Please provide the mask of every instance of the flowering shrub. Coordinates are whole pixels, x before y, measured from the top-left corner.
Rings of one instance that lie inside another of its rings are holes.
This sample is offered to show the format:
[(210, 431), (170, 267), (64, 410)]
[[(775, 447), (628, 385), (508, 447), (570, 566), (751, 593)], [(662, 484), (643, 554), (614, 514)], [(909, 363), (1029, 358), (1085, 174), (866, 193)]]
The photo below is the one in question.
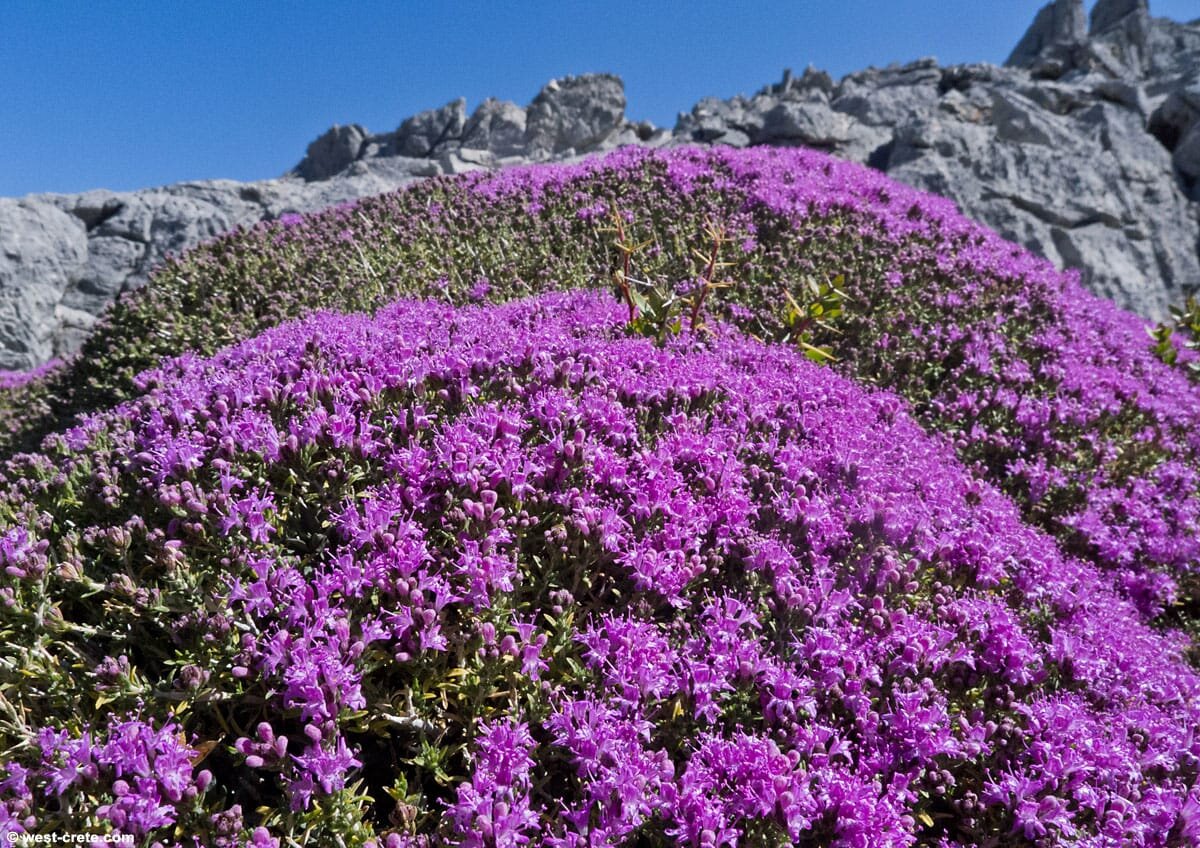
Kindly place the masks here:
[(62, 378), (56, 371), (64, 365), (63, 360), (55, 358), (33, 369), (24, 372), (0, 370), (0, 446), (7, 449), (23, 440), (28, 441), (30, 437), (29, 428), (43, 426), (43, 422), (54, 421), (59, 417), (49, 388)]
[(1093, 564), (1062, 554), (1053, 539), (1025, 523), (1008, 498), (956, 462), (951, 445), (925, 435), (895, 394), (867, 391), (789, 347), (752, 341), (726, 323), (656, 342), (626, 331), (623, 305), (608, 297), (576, 292), (486, 308), (400, 301), (372, 318), (322, 314), (272, 330), (210, 358), (184, 354), (139, 377), (141, 396), (47, 439), (41, 452), (10, 459), (0, 483), (0, 749), (0, 829), (36, 831), (88, 827), (183, 845), (570, 846), (595, 845), (1193, 845), (1200, 837), (1200, 680), (1182, 658), (1182, 640), (1151, 631)]
[[(702, 280), (714, 225), (725, 235), (722, 276), (735, 284), (712, 294), (704, 308), (762, 338), (791, 341), (857, 380), (891, 389), (910, 401), (924, 427), (947, 434), (960, 456), (1016, 500), (1027, 520), (1054, 533), (1071, 553), (1103, 565), (1146, 617), (1200, 632), (1200, 388), (1159, 359), (1141, 321), (1082, 291), (1077, 280), (962, 218), (949, 202), (906, 188), (873, 171), (808, 150), (626, 150), (571, 166), (541, 166), (428, 181), (405, 191), (225, 236), (163, 267), (150, 286), (117, 304), (75, 363), (0, 399), (9, 444), (29, 448), (73, 416), (136, 395), (134, 377), (166, 355), (213, 351), (313, 309), (371, 310), (402, 294), (455, 302), (502, 300), (548, 289), (605, 286), (617, 270), (668, 288)], [(610, 232), (615, 214), (630, 245), (647, 242), (628, 265)], [(1197, 354), (1177, 344), (1179, 364), (1194, 363)]]

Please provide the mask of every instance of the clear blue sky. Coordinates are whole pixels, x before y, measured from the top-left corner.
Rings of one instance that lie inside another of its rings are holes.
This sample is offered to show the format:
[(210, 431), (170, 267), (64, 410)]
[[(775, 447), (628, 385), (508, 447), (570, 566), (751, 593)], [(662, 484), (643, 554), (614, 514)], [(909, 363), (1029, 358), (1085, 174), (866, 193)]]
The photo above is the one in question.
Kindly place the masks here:
[[(296, 163), (310, 140), (334, 123), (360, 123), (377, 132), (393, 129), (408, 115), (464, 95), (470, 108), (489, 95), (527, 104), (550, 77), (607, 70), (625, 78), (630, 117), (673, 127), (676, 112), (706, 95), (750, 94), (791, 66), (798, 72), (810, 63), (839, 75), (864, 67), (934, 55), (944, 63), (1004, 60), (1043, 0), (799, 0), (654, 2), (650, 0), (601, 0), (542, 2), (307, 2), (147, 0), (0, 0), (0, 195), (96, 188), (131, 189), (183, 180), (224, 177), (246, 180), (277, 176)], [(1200, 0), (1151, 0), (1154, 14), (1180, 19), (1200, 17)]]

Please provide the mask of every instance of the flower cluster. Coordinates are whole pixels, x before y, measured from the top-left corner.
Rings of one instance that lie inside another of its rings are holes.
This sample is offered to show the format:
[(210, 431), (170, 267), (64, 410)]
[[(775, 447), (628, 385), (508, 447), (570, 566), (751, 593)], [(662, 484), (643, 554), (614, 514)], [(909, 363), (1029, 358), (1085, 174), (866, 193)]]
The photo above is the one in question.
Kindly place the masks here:
[[(497, 307), (402, 301), (371, 317), (321, 314), (271, 330), (211, 357), (184, 354), (138, 377), (139, 398), (94, 415), (6, 464), (0, 495), (8, 637), (0, 647), (1, 826), (35, 832), (69, 825), (210, 844), (484, 845), (769, 844), (806, 842), (847, 847), (986, 844), (1189, 845), (1199, 840), (1200, 680), (1183, 659), (1183, 640), (1150, 629), (1101, 568), (1068, 554), (911, 416), (899, 395), (864, 389), (786, 346), (761, 343), (720, 321), (660, 343), (626, 331), (622, 305), (596, 293), (556, 293)], [(672, 161), (680, 180), (699, 180), (705, 162), (692, 153)]]
[[(86, 729), (78, 735), (47, 725), (38, 730), (35, 748), (41, 757), (31, 769), (16, 761), (8, 763), (6, 778), (0, 785), (4, 797), (0, 804), (0, 829), (17, 833), (35, 830), (38, 822), (37, 805), (49, 799), (61, 799), (79, 796), (91, 785), (102, 784), (110, 795), (92, 813), (116, 833), (142, 837), (159, 832), (176, 821), (178, 807), (188, 807), (212, 782), (212, 772), (193, 770), (192, 757), (196, 754), (181, 738), (178, 726), (169, 720), (159, 729), (139, 718), (133, 717), (122, 720), (111, 718), (101, 733)], [(41, 798), (35, 796), (29, 785), (32, 780), (43, 787)], [(68, 801), (62, 812), (73, 812)]]
[[(925, 195), (864, 168), (806, 150), (625, 150), (569, 166), (539, 166), (428, 181), (404, 191), (236, 232), (166, 264), (147, 288), (126, 298), (108, 314), (78, 360), (0, 394), (0, 441), (28, 448), (76, 416), (138, 394), (134, 377), (165, 354), (208, 353), (316, 309), (373, 310), (401, 295), (461, 302), (510, 299), (546, 290), (602, 285), (619, 264), (608, 229), (617, 214), (631, 241), (648, 245), (634, 257), (633, 276), (671, 288), (704, 273), (695, 257), (709, 249), (705, 230), (716, 221), (737, 249), (721, 256), (735, 285), (710, 298), (706, 308), (760, 337), (798, 340), (856, 380), (891, 389), (910, 401), (924, 427), (947, 434), (960, 456), (1017, 501), (1027, 521), (1052, 532), (1073, 554), (1101, 564), (1146, 617), (1200, 632), (1200, 388), (1155, 355), (1143, 322), (1084, 292), (1075, 279), (962, 217), (948, 201)], [(797, 334), (789, 305), (833, 284), (846, 294), (835, 326), (817, 323)], [(1194, 355), (1176, 345), (1179, 365)]]

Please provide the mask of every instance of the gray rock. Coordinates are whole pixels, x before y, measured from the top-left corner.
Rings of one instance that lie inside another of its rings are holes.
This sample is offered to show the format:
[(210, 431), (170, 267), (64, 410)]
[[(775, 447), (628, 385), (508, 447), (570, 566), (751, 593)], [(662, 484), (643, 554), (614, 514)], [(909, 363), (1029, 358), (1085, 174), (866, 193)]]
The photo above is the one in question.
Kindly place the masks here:
[(1141, 76), (1153, 70), (1156, 60), (1153, 54), (1153, 26), (1149, 13), (1147, 0), (1100, 0), (1092, 10), (1090, 31), (1092, 52), (1096, 57), (1107, 56), (1116, 61), (1121, 67), (1120, 76)]
[(60, 196), (48, 196), (48, 200), (60, 208), (78, 218), (89, 232), (120, 211), (122, 204), (120, 200), (114, 193), (103, 190), (93, 190), (78, 195)]
[[(1067, 115), (1087, 106), (1092, 100), (1078, 86), (1063, 84), (1057, 81), (1041, 80), (1017, 83), (1014, 89), (1020, 95), (1034, 102), (1044, 110), (1054, 115)], [(994, 87), (988, 86), (989, 91)]]
[[(967, 214), (1057, 263), (1078, 268), (1089, 287), (1147, 315), (1160, 318), (1187, 288), (1200, 284), (1200, 226), (1188, 193), (1200, 195), (1200, 129), (1189, 135), (1200, 119), (1184, 83), (1200, 76), (1200, 27), (1150, 19), (1143, 4), (1104, 4), (1094, 20), (1093, 37), (1084, 32), (1081, 3), (1056, 3), (1045, 9), (1018, 55), (1029, 68), (971, 65), (940, 69), (931, 60), (850, 74), (827, 91), (801, 85), (789, 75), (751, 98), (707, 99), (677, 121), (676, 134), (696, 141), (721, 143), (748, 127), (753, 142), (783, 144), (802, 142), (887, 171), (892, 177), (954, 199)], [(848, 118), (845, 124), (829, 125), (828, 107)], [(1057, 62), (1057, 72), (1048, 75), (1044, 61)], [(1146, 133), (1149, 125), (1171, 150)]]
[(64, 292), (87, 260), (87, 234), (83, 222), (52, 204), (36, 199), (17, 200), (4, 198), (0, 200), (0, 369), (21, 370), (44, 362), (54, 356), (55, 311)]
[(92, 312), (72, 308), (60, 303), (54, 310), (54, 321), (53, 344), (55, 351), (78, 351), (92, 331), (98, 319), (97, 315)]
[(944, 75), (934, 61), (926, 59), (904, 66), (898, 66), (883, 70), (873, 69), (849, 75), (840, 82), (831, 95), (832, 108), (849, 115), (865, 125), (894, 127), (907, 121), (915, 115), (928, 113), (936, 107)]
[(428, 157), (444, 149), (451, 149), (460, 143), (466, 123), (466, 101), (462, 97), (438, 109), (427, 110), (405, 120), (396, 131), (393, 153), (408, 157)]
[(799, 79), (795, 80), (794, 88), (804, 91), (818, 90), (822, 92), (827, 96), (831, 95), (835, 87), (834, 81), (828, 72), (809, 65)]
[(1141, 85), (1124, 80), (1114, 79), (1105, 79), (1096, 83), (1093, 89), (1094, 94), (1098, 97), (1127, 107), (1136, 111), (1146, 119), (1150, 113), (1149, 104), (1144, 89)]
[[(1155, 254), (1146, 242), (1131, 240), (1124, 245), (1112, 237), (1111, 227), (1100, 222), (1068, 228), (1050, 227), (1050, 236), (1060, 256), (1059, 261), (1062, 265), (1081, 269), (1084, 283), (1094, 292), (1111, 299), (1120, 299), (1126, 290), (1125, 280), (1136, 278), (1144, 273), (1142, 269), (1155, 263)], [(1161, 303), (1158, 308), (1163, 309), (1167, 304)]]
[(465, 126), (462, 138), (462, 148), (486, 150), (502, 157), (522, 153), (525, 147), (526, 110), (509, 101), (500, 101), (489, 98), (479, 105)]
[(340, 172), (357, 159), (367, 138), (367, 134), (363, 127), (356, 124), (346, 126), (334, 126), (308, 146), (305, 157), (296, 168), (296, 173), (304, 179), (310, 181), (325, 180)]
[(903, 181), (953, 198), (965, 213), (1052, 260), (1081, 270), (1090, 288), (1149, 315), (1161, 317), (1189, 280), (1200, 280), (1200, 263), (1194, 249), (1200, 234), (1195, 214), (1173, 178), (1168, 153), (1147, 148), (1139, 112), (1101, 100), (1067, 117), (1031, 111), (1031, 102), (1003, 89), (993, 94), (993, 124), (967, 122), (948, 116), (909, 124), (898, 131), (887, 169), (889, 174)]
[(1039, 11), (1031, 25), (1006, 61), (1006, 65), (1023, 67), (1035, 63), (1051, 48), (1061, 45), (1073, 45), (1085, 40), (1087, 35), (1087, 23), (1083, 0), (1054, 0)]
[(86, 261), (83, 271), (63, 293), (61, 305), (96, 315), (123, 291), (132, 273), (143, 263), (147, 250), (146, 244), (119, 237), (101, 236), (88, 239)]
[(1194, 124), (1184, 136), (1174, 150), (1173, 162), (1183, 176), (1192, 181), (1200, 180), (1200, 124)]
[(1200, 78), (1170, 93), (1150, 116), (1148, 130), (1169, 150), (1175, 150), (1179, 143), (1200, 120)]
[(550, 81), (541, 91), (527, 109), (525, 142), (527, 155), (536, 160), (572, 151), (579, 153), (598, 148), (607, 137), (616, 133), (623, 125), (626, 102), (623, 84), (619, 78), (609, 74), (590, 74)]
[[(1147, 66), (1144, 70), (1148, 94), (1154, 97), (1159, 97), (1178, 87), (1180, 79), (1195, 75), (1198, 68), (1197, 56), (1200, 52), (1200, 18), (1189, 24), (1178, 23), (1167, 19), (1145, 19), (1148, 32), (1146, 47)], [(1120, 32), (1113, 36), (1101, 36), (1101, 38), (1121, 38)]]
[(100, 313), (121, 294), (144, 284), (151, 272), (167, 258), (240, 225), (245, 226), (293, 212), (307, 212), (395, 188), (442, 172), (436, 161), (390, 157), (367, 162), (357, 161), (330, 180), (309, 183), (297, 177), (243, 184), (232, 181), (194, 182), (130, 193), (90, 192), (80, 195), (39, 195), (20, 200), (0, 198), (0, 369), (26, 369), (78, 350)]
[[(411, 158), (396, 156), (381, 156), (376, 158), (362, 159), (354, 163), (341, 175), (342, 179), (330, 183), (326, 192), (314, 197), (306, 197), (305, 206), (309, 211), (321, 208), (321, 204), (327, 205), (387, 191), (417, 179), (437, 176), (444, 173), (437, 161), (424, 158)], [(264, 198), (270, 210), (269, 217), (274, 218), (286, 211), (299, 211), (291, 208), (281, 210), (271, 207), (269, 195)]]
[(849, 118), (841, 112), (836, 112), (826, 103), (815, 101), (805, 103), (789, 101), (776, 104), (765, 116), (762, 128), (754, 139), (756, 143), (787, 145), (799, 144), (825, 150), (835, 150), (849, 139)]
[(442, 173), (454, 175), (481, 170), (490, 170), (496, 167), (496, 156), (489, 151), (463, 148), (441, 154), (438, 160)]
[(1149, 17), (1149, 7), (1148, 0), (1098, 0), (1091, 13), (1090, 20), (1090, 34), (1099, 34), (1107, 31), (1131, 15)]
[[(739, 147), (744, 147), (761, 134), (764, 122), (764, 110), (753, 105), (746, 98), (739, 96), (727, 101), (709, 97), (698, 102), (689, 113), (680, 113), (673, 133), (676, 137), (703, 143), (716, 143)], [(778, 101), (771, 97), (772, 105)]]
[(999, 91), (992, 93), (992, 119), (997, 139), (1018, 144), (1033, 144), (1049, 146), (1066, 141), (1051, 117), (1038, 108), (1036, 104), (1014, 93)]

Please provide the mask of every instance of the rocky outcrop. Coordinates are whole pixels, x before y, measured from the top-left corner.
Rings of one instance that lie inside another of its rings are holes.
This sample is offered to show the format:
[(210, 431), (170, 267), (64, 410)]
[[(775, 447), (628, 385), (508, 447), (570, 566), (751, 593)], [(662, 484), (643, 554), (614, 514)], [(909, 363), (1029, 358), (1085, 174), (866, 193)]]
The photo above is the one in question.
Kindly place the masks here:
[(1200, 107), (1200, 69), (1180, 87), (1170, 93), (1150, 116), (1149, 129), (1167, 150), (1172, 151), (1172, 161), (1179, 172), (1193, 200), (1200, 201)]
[[(591, 74), (549, 81), (528, 107), (488, 98), (468, 115), (465, 99), (460, 98), (436, 109), (427, 110), (404, 120), (396, 131), (373, 135), (357, 125), (332, 128), (310, 145), (306, 155), (292, 173), (308, 181), (327, 180), (356, 162), (401, 157), (441, 160), (444, 171), (452, 172), (466, 164), (500, 166), (518, 161), (545, 161), (647, 141), (655, 130), (627, 123), (624, 116), (626, 103), (622, 80), (610, 74)], [(664, 142), (670, 133), (660, 132)]]
[(0, 200), (0, 368), (23, 369), (76, 350), (101, 311), (121, 293), (140, 286), (165, 257), (232, 228), (386, 191), (425, 177), (537, 161), (568, 159), (629, 144), (802, 145), (816, 147), (888, 172), (897, 179), (954, 199), (968, 215), (1061, 265), (1079, 268), (1090, 288), (1150, 317), (1158, 317), (1200, 283), (1200, 25), (1152, 18), (1145, 0), (1099, 0), (1088, 20), (1081, 0), (1056, 0), (1041, 10), (1004, 67), (982, 64), (942, 67), (933, 59), (853, 73), (837, 81), (818, 69), (784, 77), (750, 97), (706, 98), (681, 115), (672, 131), (626, 119), (624, 87), (616, 76), (597, 74), (553, 80), (526, 106), (489, 99), (469, 112), (463, 99), (411, 116), (394, 130), (375, 135), (359, 125), (335, 126), (312, 142), (300, 163), (283, 178), (245, 184), (217, 180), (123, 193), (106, 191)]
[(20, 201), (0, 198), (0, 368), (22, 369), (44, 362), (55, 353), (53, 335), (58, 322), (55, 312), (64, 292), (73, 282), (88, 259), (88, 242), (84, 222), (41, 200), (32, 198)]
[(547, 84), (527, 109), (526, 136), (526, 155), (536, 160), (619, 144), (636, 142), (636, 138), (618, 139), (618, 135), (624, 127), (624, 114), (626, 103), (623, 84), (619, 78), (611, 75), (594, 75), (583, 77), (570, 77)]
[(525, 151), (527, 118), (526, 110), (509, 101), (501, 101), (489, 98), (478, 107), (465, 125), (461, 144), (464, 149), (487, 151), (498, 157), (520, 156)]
[[(1149, 7), (1148, 0), (1098, 0), (1092, 11), (1090, 18), (1091, 32), (1104, 32), (1120, 24), (1131, 16), (1135, 16), (1142, 21), (1149, 17)], [(1066, 4), (1082, 7), (1082, 2)]]
[(0, 368), (18, 370), (76, 351), (105, 307), (122, 293), (142, 285), (165, 258), (229, 230), (286, 214), (316, 210), (341, 202), (387, 190), (441, 171), (434, 163), (397, 157), (343, 170), (336, 179), (314, 182), (293, 178), (244, 183), (224, 180), (184, 183), (138, 192), (93, 191), (76, 195), (34, 195), (21, 200), (0, 199)]
[(1087, 20), (1082, 3), (1077, 0), (1055, 0), (1039, 11), (1033, 23), (1007, 59), (1006, 65), (1023, 66), (1037, 62), (1052, 51), (1069, 50), (1086, 41), (1087, 31)]
[(880, 169), (899, 180), (954, 199), (966, 214), (1061, 265), (1079, 268), (1089, 288), (1149, 317), (1161, 317), (1200, 281), (1200, 26), (1150, 18), (1145, 0), (1103, 0), (1094, 7), (1087, 29), (1082, 0), (1055, 0), (1040, 12), (1004, 67), (982, 64), (942, 67), (932, 60), (851, 74), (835, 84), (813, 70), (766, 88), (750, 98), (702, 102), (677, 122), (675, 135), (704, 143), (812, 145)]
[(103, 310), (122, 293), (141, 286), (165, 258), (229, 230), (394, 189), (421, 178), (530, 161), (568, 158), (632, 143), (665, 143), (671, 133), (624, 121), (625, 98), (622, 82), (612, 75), (586, 75), (549, 82), (527, 108), (489, 98), (468, 115), (464, 99), (410, 117), (389, 133), (373, 134), (359, 125), (335, 126), (313, 141), (298, 166), (282, 178), (249, 183), (220, 180), (184, 183), (136, 192), (93, 191), (76, 195), (35, 195), (20, 199), (0, 199), (0, 369), (21, 370), (76, 351)]
[(357, 124), (346, 126), (335, 125), (309, 145), (304, 159), (296, 169), (297, 174), (306, 180), (311, 181), (325, 180), (342, 171), (359, 158), (368, 137), (366, 130)]
[(451, 149), (460, 145), (467, 118), (465, 99), (460, 98), (438, 109), (424, 111), (405, 120), (393, 136), (389, 151), (403, 156), (426, 157), (443, 149)]

